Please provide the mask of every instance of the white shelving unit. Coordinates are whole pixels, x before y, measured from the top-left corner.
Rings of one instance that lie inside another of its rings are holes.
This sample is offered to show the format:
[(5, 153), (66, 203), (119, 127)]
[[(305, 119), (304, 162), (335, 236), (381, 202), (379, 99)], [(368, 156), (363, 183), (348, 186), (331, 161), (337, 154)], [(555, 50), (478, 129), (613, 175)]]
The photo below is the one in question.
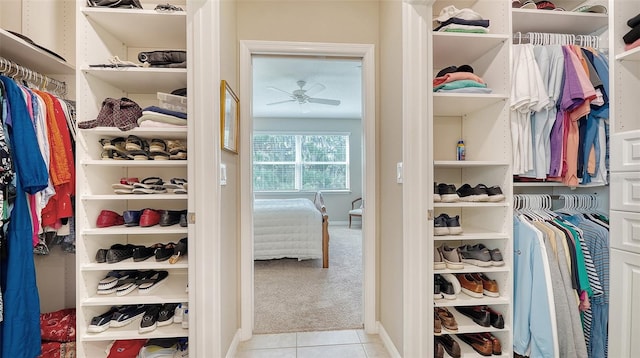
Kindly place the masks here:
[[(453, 313), (460, 328), (458, 334), (465, 333), (490, 332), (501, 341), (504, 356), (510, 356), (512, 336), (511, 326), (512, 302), (510, 297), (512, 289), (512, 188), (510, 170), (511, 157), (508, 102), (510, 87), (509, 57), (510, 51), (510, 3), (483, 0), (471, 1), (436, 0), (432, 6), (432, 14), (435, 18), (444, 6), (453, 5), (458, 9), (471, 8), (490, 21), (490, 34), (481, 34), (429, 32), (431, 47), (427, 49), (433, 67), (429, 77), (434, 78), (441, 69), (450, 66), (470, 65), (492, 90), (490, 94), (440, 93), (430, 92), (429, 97), (433, 104), (428, 117), (433, 136), (433, 160), (430, 164), (434, 183), (454, 184), (458, 188), (467, 182), (472, 186), (479, 184), (500, 186), (506, 198), (502, 203), (477, 202), (431, 203), (435, 217), (443, 213), (453, 216), (459, 214), (463, 235), (431, 236), (426, 240), (435, 249), (444, 244), (454, 247), (469, 244), (482, 243), (491, 249), (499, 248), (504, 256), (505, 266), (484, 268), (467, 264), (461, 269), (434, 270), (432, 264), (425, 265), (428, 275), (447, 273), (468, 273), (481, 272), (498, 282), (500, 297), (474, 298), (461, 293), (453, 300), (433, 300), (429, 294), (424, 307), (447, 307)], [(489, 305), (504, 315), (505, 328), (482, 327), (455, 310), (454, 306)], [(465, 141), (466, 161), (455, 161), (456, 144), (461, 139)], [(459, 342), (465, 357), (480, 357), (479, 353), (453, 335)], [(432, 329), (433, 323), (430, 319), (425, 325), (426, 329)]]
[(637, 190), (637, 185), (640, 174), (640, 122), (637, 115), (638, 103), (631, 93), (640, 89), (640, 48), (625, 51), (623, 37), (631, 28), (627, 26), (627, 21), (640, 13), (640, 3), (632, 1), (609, 0), (610, 38), (610, 85), (612, 93), (609, 97), (614, 99), (611, 105), (611, 144), (610, 163), (611, 167), (610, 256), (609, 337), (609, 357), (634, 356), (640, 352), (640, 342), (634, 338), (640, 330), (636, 312), (639, 306), (637, 298), (640, 279), (640, 246), (637, 242), (638, 232), (640, 225), (640, 201)]
[[(186, 178), (190, 160), (113, 160), (101, 158), (102, 147), (99, 142), (102, 138), (127, 137), (132, 134), (142, 139), (176, 139), (188, 142), (187, 128), (136, 128), (126, 132), (109, 126), (80, 130), (76, 149), (78, 162), (77, 209), (80, 214), (77, 226), (77, 357), (106, 357), (105, 349), (113, 340), (139, 338), (188, 337), (191, 331), (175, 323), (144, 334), (138, 332), (140, 318), (122, 328), (110, 328), (101, 333), (91, 333), (86, 331), (92, 318), (107, 311), (114, 305), (156, 304), (189, 302), (188, 281), (189, 257), (182, 257), (175, 265), (165, 261), (156, 262), (153, 257), (137, 263), (130, 259), (112, 264), (95, 262), (97, 249), (108, 249), (114, 244), (131, 244), (149, 246), (158, 243), (178, 242), (181, 238), (188, 237), (188, 228), (179, 226), (127, 227), (123, 225), (104, 228), (95, 227), (100, 210), (112, 210), (120, 214), (127, 210), (140, 210), (146, 208), (173, 210), (187, 210), (189, 194), (177, 194), (116, 195), (111, 186), (122, 178), (134, 178), (161, 177), (166, 183), (172, 178)], [(187, 50), (187, 11), (171, 12), (159, 12), (152, 9), (156, 4), (142, 2), (146, 9), (90, 8), (78, 1), (78, 35), (77, 44), (78, 64), (76, 72), (78, 96), (78, 122), (95, 119), (104, 98), (131, 98), (143, 108), (158, 104), (156, 92), (169, 92), (187, 86), (187, 69), (138, 67), (110, 68), (93, 67), (89, 65), (108, 64), (113, 55), (124, 61), (137, 62), (138, 52), (160, 50)], [(97, 282), (112, 270), (167, 270), (169, 277), (153, 292), (146, 294), (136, 291), (124, 296), (97, 294)], [(186, 0), (173, 3), (186, 10)]]

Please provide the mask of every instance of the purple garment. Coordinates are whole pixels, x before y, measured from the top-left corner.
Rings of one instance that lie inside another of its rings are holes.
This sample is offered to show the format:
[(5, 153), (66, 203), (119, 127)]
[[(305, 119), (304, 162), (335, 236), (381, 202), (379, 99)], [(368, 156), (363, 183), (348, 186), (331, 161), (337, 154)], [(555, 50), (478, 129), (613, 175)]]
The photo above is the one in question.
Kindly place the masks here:
[(550, 138), (550, 146), (551, 158), (549, 172), (549, 177), (557, 177), (561, 176), (562, 163), (563, 153), (563, 143), (564, 121), (564, 110), (558, 110), (556, 114), (556, 119), (552, 128)]
[(564, 75), (564, 84), (562, 96), (562, 100), (560, 104), (561, 109), (569, 112), (574, 109), (583, 104), (585, 99), (585, 94), (579, 80), (576, 65), (579, 61), (574, 53), (567, 46), (563, 46), (562, 49), (565, 60)]

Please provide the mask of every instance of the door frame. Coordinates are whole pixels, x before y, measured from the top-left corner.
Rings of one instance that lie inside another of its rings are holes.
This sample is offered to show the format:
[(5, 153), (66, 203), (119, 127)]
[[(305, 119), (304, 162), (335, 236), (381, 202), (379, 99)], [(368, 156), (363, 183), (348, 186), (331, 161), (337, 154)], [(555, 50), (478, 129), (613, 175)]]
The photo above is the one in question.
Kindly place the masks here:
[(240, 240), (240, 280), (241, 314), (240, 340), (250, 339), (253, 333), (254, 322), (253, 219), (253, 194), (252, 183), (251, 146), (253, 131), (252, 108), (252, 55), (263, 55), (326, 56), (360, 58), (362, 62), (363, 147), (365, 152), (363, 160), (363, 201), (366, 205), (366, 212), (371, 213), (368, 221), (363, 214), (362, 226), (363, 251), (363, 318), (364, 328), (367, 333), (377, 333), (376, 314), (376, 215), (377, 211), (376, 184), (376, 135), (375, 110), (376, 106), (375, 59), (375, 47), (371, 44), (292, 42), (240, 40), (240, 106), (241, 110), (240, 131), (240, 175)]

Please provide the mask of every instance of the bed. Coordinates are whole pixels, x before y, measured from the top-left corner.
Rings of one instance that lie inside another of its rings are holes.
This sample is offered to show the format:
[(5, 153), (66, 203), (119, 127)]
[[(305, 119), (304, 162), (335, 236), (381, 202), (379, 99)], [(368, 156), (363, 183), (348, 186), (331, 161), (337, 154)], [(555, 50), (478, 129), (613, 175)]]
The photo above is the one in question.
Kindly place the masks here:
[(287, 258), (295, 258), (299, 260), (316, 259), (322, 258), (323, 268), (328, 268), (329, 243), (328, 224), (328, 217), (322, 194), (318, 191), (312, 200), (305, 198), (279, 199), (254, 199), (254, 260), (265, 260)]

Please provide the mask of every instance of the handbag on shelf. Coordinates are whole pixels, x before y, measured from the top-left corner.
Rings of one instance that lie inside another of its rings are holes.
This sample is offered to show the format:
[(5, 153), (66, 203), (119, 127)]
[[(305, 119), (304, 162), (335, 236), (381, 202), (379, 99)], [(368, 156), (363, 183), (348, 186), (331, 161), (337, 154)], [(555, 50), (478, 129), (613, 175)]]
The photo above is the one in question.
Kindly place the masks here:
[(121, 8), (134, 8), (143, 9), (142, 5), (141, 5), (139, 0), (87, 0), (87, 5), (91, 7), (98, 7)]
[(107, 98), (103, 101), (101, 109), (96, 119), (88, 121), (78, 122), (78, 128), (85, 129), (99, 127), (118, 127), (120, 130), (125, 131), (138, 127), (137, 121), (142, 115), (142, 109), (137, 103), (130, 99), (124, 97), (119, 99)]

